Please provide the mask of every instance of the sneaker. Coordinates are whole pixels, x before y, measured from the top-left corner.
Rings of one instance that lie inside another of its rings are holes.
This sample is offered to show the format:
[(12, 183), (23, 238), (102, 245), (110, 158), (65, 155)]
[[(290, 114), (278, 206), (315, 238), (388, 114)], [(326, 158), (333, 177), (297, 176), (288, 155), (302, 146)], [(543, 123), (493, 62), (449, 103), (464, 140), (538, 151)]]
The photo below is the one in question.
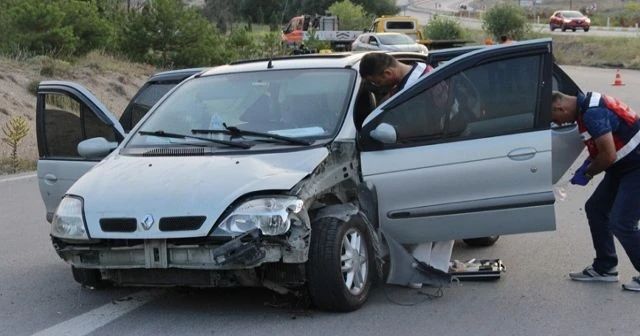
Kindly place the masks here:
[(633, 291), (640, 291), (640, 276), (635, 276), (637, 277), (633, 277), (631, 282), (626, 284), (623, 284), (622, 287), (623, 289)]
[(423, 285), (422, 283), (409, 283), (408, 286), (409, 288), (414, 289), (420, 289), (424, 286)]
[(614, 270), (605, 273), (599, 274), (601, 273), (596, 272), (592, 266), (587, 266), (583, 271), (579, 272), (573, 272), (569, 274), (571, 279), (577, 281), (590, 281), (613, 282), (618, 282), (618, 272)]

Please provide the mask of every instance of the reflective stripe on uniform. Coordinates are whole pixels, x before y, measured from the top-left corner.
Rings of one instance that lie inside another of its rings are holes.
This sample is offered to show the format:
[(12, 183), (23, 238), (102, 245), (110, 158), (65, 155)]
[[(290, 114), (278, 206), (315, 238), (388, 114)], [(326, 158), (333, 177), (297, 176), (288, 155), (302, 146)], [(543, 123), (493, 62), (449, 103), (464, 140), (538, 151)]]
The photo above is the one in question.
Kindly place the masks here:
[(616, 154), (617, 158), (616, 157), (616, 162), (623, 158), (630, 153), (639, 145), (640, 145), (640, 131), (639, 131), (622, 147), (618, 150)]
[(601, 94), (596, 92), (592, 92), (591, 97), (589, 104), (589, 107), (595, 107), (599, 106), (599, 103), (601, 98)]

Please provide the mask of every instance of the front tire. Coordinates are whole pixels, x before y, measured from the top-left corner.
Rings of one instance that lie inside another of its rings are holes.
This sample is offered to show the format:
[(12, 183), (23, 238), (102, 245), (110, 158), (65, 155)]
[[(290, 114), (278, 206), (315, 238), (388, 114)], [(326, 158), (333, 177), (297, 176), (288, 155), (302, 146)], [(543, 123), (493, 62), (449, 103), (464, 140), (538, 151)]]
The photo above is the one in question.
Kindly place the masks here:
[(369, 231), (363, 221), (352, 217), (347, 223), (336, 218), (322, 218), (312, 223), (312, 228), (308, 267), (308, 285), (312, 302), (320, 309), (341, 312), (353, 311), (361, 307), (368, 298), (375, 273), (375, 259)]
[(589, 28), (584, 28), (584, 32), (588, 32), (589, 30)]
[(97, 289), (105, 288), (109, 284), (102, 279), (100, 271), (96, 269), (91, 269), (77, 268), (72, 265), (72, 273), (75, 281), (82, 285), (86, 287)]
[(474, 238), (468, 239), (464, 239), (463, 241), (468, 245), (474, 247), (486, 247), (494, 245), (499, 238), (501, 236), (489, 236), (487, 237)]

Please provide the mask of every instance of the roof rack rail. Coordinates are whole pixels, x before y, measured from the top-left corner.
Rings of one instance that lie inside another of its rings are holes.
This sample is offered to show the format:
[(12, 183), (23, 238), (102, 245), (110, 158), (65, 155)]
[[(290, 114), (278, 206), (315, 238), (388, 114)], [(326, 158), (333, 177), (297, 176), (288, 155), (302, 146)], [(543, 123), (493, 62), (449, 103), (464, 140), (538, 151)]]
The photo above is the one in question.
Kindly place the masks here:
[(257, 62), (265, 62), (271, 60), (281, 60), (294, 59), (317, 58), (345, 58), (354, 54), (347, 52), (345, 53), (337, 53), (321, 54), (319, 53), (315, 54), (293, 55), (283, 56), (279, 56), (271, 58), (267, 57), (268, 58), (253, 59), (241, 60), (230, 62), (229, 65), (243, 64)]

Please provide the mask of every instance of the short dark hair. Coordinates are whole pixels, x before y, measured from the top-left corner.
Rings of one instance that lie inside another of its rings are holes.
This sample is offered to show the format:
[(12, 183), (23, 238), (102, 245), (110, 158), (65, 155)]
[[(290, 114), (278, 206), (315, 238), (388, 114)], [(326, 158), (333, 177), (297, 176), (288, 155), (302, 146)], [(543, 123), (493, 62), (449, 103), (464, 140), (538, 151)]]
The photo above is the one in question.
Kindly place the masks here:
[(385, 53), (377, 52), (371, 52), (373, 53), (368, 53), (361, 58), (359, 69), (359, 73), (361, 77), (378, 76), (382, 74), (385, 70), (395, 65), (397, 61), (396, 61), (394, 57)]

